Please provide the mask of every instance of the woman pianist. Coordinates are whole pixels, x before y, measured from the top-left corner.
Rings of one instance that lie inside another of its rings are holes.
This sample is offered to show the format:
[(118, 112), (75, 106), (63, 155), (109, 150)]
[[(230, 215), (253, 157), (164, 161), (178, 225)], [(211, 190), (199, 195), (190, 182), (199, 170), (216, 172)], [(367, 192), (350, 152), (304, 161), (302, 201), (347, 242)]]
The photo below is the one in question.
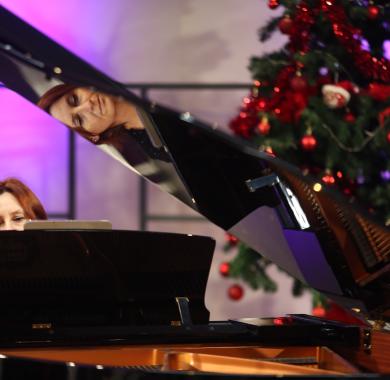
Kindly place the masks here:
[(8, 178), (0, 182), (0, 230), (23, 230), (27, 220), (39, 219), (43, 220), (47, 219), (46, 211), (37, 197), (32, 191), (32, 190), (19, 180), (15, 178)]

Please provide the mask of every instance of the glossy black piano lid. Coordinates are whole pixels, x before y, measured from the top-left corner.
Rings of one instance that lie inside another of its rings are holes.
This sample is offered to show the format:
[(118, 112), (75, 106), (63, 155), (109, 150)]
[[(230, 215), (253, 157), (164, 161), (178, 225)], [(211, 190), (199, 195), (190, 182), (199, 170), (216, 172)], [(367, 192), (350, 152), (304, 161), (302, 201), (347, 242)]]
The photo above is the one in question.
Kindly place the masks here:
[[(196, 122), (198, 129), (186, 131), (183, 135), (183, 130), (194, 127), (193, 120), (187, 115), (143, 101), (128, 91), (120, 84), (112, 80), (19, 19), (3, 8), (0, 8), (0, 80), (9, 88), (17, 92), (34, 103), (48, 90), (61, 83), (93, 88), (104, 94), (109, 98), (111, 94), (127, 100), (129, 107), (136, 108), (139, 119), (144, 126), (142, 130), (132, 128), (116, 130), (108, 143), (100, 145), (102, 149), (156, 184), (211, 220), (218, 225), (227, 230), (256, 208), (263, 205), (275, 206), (277, 199), (271, 191), (248, 192), (245, 180), (261, 175), (262, 162), (242, 153), (243, 146), (223, 135), (213, 138), (215, 134), (207, 135), (210, 127)], [(195, 133), (200, 133), (201, 141), (196, 138)], [(197, 145), (188, 146), (193, 140)]]
[[(347, 302), (349, 307), (376, 309), (382, 305), (388, 308), (386, 280), (365, 288), (365, 283), (359, 284), (343, 251), (343, 247), (320, 209), (325, 205), (340, 211), (342, 220), (355, 216), (355, 210), (337, 195), (325, 189), (321, 193), (321, 202), (312, 190), (314, 182), (286, 163), (258, 151), (248, 144), (214, 130), (206, 124), (200, 122), (187, 113), (180, 113), (140, 99), (123, 87), (54, 42), (4, 9), (0, 7), (0, 81), (35, 103), (45, 92), (59, 83), (71, 84), (86, 89), (92, 88), (103, 103), (113, 98), (116, 102), (125, 101), (127, 112), (137, 111), (134, 123), (142, 128), (119, 128), (119, 133), (113, 135), (111, 140), (99, 146), (109, 154), (182, 201), (217, 225), (232, 233), (299, 279), (331, 296)], [(355, 248), (354, 255), (370, 273), (380, 270), (388, 273), (389, 252), (385, 251), (378, 256), (369, 246), (367, 238), (355, 222), (341, 226)], [(377, 225), (362, 211), (363, 218), (371, 227)], [(380, 231), (388, 240), (389, 232), (384, 228)]]

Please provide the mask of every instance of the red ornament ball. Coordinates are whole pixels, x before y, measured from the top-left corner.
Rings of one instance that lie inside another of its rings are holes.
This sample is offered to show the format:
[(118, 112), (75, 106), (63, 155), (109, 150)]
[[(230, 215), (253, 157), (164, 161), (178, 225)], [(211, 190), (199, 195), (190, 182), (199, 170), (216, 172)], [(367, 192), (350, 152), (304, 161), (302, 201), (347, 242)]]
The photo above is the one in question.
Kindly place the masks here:
[(390, 143), (390, 131), (388, 132), (386, 137), (388, 142)]
[(227, 262), (222, 262), (219, 267), (219, 271), (222, 276), (227, 277), (229, 276), (230, 266), (231, 265)]
[(243, 296), (244, 295), (244, 291), (242, 287), (240, 285), (236, 284), (233, 285), (228, 288), (228, 295), (230, 299), (236, 301), (240, 300)]
[(301, 76), (297, 75), (290, 80), (290, 85), (293, 90), (298, 91), (302, 91), (306, 89), (307, 87), (307, 82), (305, 78)]
[(257, 128), (260, 134), (263, 135), (267, 135), (269, 132), (271, 127), (270, 125), (267, 117), (263, 117), (259, 124), (258, 124)]
[(269, 0), (268, 3), (269, 8), (271, 9), (275, 9), (280, 5), (279, 0)]
[(349, 123), (351, 123), (355, 122), (356, 118), (353, 114), (354, 113), (349, 112), (344, 116), (344, 120)]
[(227, 241), (229, 244), (234, 246), (235, 245), (238, 243), (238, 238), (231, 234), (227, 233), (226, 236)]
[(324, 307), (320, 306), (319, 306), (312, 308), (312, 315), (318, 317), (324, 317), (326, 315), (326, 311)]
[(334, 184), (335, 183), (335, 179), (334, 176), (328, 173), (326, 174), (322, 177), (322, 181), (327, 184), (330, 185)]
[(278, 26), (280, 31), (284, 34), (288, 34), (291, 32), (293, 24), (293, 21), (290, 16), (285, 16), (279, 21)]
[(378, 17), (379, 13), (379, 8), (376, 6), (372, 5), (367, 8), (368, 15), (367, 15), (369, 19), (374, 20)]
[(317, 146), (317, 142), (316, 138), (312, 135), (310, 134), (306, 134), (308, 135), (304, 135), (301, 140), (301, 144), (302, 148), (306, 151), (313, 151), (316, 147)]
[(353, 193), (352, 192), (351, 188), (346, 187), (346, 188), (343, 189), (343, 193), (348, 196), (349, 196)]
[(378, 101), (386, 101), (390, 96), (390, 85), (386, 85), (378, 83), (370, 83), (368, 87), (368, 95), (372, 97), (374, 99)]

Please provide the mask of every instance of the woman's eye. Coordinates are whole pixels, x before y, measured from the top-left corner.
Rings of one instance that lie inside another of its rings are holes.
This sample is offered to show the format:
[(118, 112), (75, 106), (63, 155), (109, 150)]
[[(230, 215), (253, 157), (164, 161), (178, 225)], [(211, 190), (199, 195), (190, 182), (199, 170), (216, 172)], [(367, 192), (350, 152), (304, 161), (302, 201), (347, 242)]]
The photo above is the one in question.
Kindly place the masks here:
[(77, 113), (76, 113), (72, 115), (72, 123), (74, 127), (78, 128), (82, 128), (84, 123), (81, 115)]
[(77, 114), (74, 118), (75, 124), (78, 127), (82, 127), (83, 125), (83, 120), (81, 116)]
[(21, 222), (25, 220), (25, 217), (23, 216), (15, 216), (13, 219), (14, 222)]
[(77, 95), (75, 94), (71, 94), (68, 99), (69, 104), (74, 107), (79, 105), (79, 99)]

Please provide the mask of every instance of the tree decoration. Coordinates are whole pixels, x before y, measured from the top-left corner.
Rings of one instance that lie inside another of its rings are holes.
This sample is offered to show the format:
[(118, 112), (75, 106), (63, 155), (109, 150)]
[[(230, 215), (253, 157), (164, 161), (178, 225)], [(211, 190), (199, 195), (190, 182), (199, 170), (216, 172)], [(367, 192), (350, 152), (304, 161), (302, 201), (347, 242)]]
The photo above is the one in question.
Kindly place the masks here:
[(236, 301), (240, 300), (243, 296), (244, 294), (244, 290), (241, 285), (237, 284), (233, 284), (235, 285), (231, 285), (228, 289), (228, 295), (230, 299)]
[(378, 17), (380, 11), (378, 7), (374, 5), (370, 5), (367, 9), (368, 18), (371, 20), (376, 20)]
[(238, 243), (238, 239), (234, 235), (227, 233), (226, 236), (227, 241), (229, 245), (234, 246)]
[(219, 271), (222, 276), (227, 277), (229, 276), (230, 266), (231, 265), (227, 262), (222, 262), (219, 267)]
[(387, 107), (387, 108), (380, 112), (378, 118), (379, 124), (382, 128), (384, 126), (388, 119), (389, 121), (390, 119), (390, 107)]
[(289, 34), (291, 31), (293, 27), (294, 22), (290, 16), (286, 15), (279, 21), (278, 26), (280, 31), (284, 34)]
[(367, 90), (367, 94), (373, 98), (374, 100), (382, 102), (385, 101), (390, 98), (390, 85), (386, 85), (379, 83), (370, 83)]
[(307, 52), (309, 50), (310, 36), (310, 31), (315, 22), (315, 15), (312, 8), (308, 5), (306, 1), (300, 1), (297, 5), (295, 9), (294, 23), (294, 27), (290, 34), (290, 42), (288, 48), (294, 53), (298, 52), (303, 53)]
[(271, 126), (270, 125), (267, 117), (265, 116), (263, 116), (260, 122), (257, 127), (260, 134), (263, 135), (267, 135), (270, 131)]
[(324, 306), (320, 305), (318, 305), (312, 309), (312, 315), (320, 318), (324, 318), (326, 315), (326, 310)]
[(269, 8), (271, 9), (275, 9), (280, 5), (279, 0), (269, 0), (268, 3)]
[[(282, 49), (251, 59), (250, 69), (256, 85), (243, 104), (237, 117), (232, 120), (230, 126), (237, 135), (254, 141), (260, 150), (279, 157), (301, 168), (304, 174), (315, 177), (316, 192), (328, 186), (348, 197), (348, 202), (356, 202), (371, 209), (377, 218), (390, 225), (389, 169), (386, 164), (390, 161), (390, 26), (388, 18), (390, 7), (384, 0), (311, 0), (277, 1), (267, 0), (271, 9), (284, 6), (283, 13), (280, 12), (261, 29), (260, 36), (261, 41), (267, 41), (274, 32), (284, 34), (288, 40)], [(237, 254), (230, 262), (229, 278), (240, 278), (253, 288), (273, 292), (278, 286), (267, 273), (269, 262), (261, 254), (238, 242), (235, 247)], [(300, 294), (305, 287), (294, 281), (293, 294)], [(321, 300), (318, 311), (326, 314), (325, 301)]]
[(291, 78), (290, 82), (291, 88), (295, 91), (303, 91), (307, 89), (307, 81), (303, 78), (301, 74), (298, 74)]
[(264, 152), (268, 154), (273, 157), (275, 157), (276, 156), (272, 148), (273, 147), (267, 146), (264, 150)]
[(390, 171), (388, 170), (384, 170), (380, 172), (381, 177), (383, 181), (388, 182), (390, 181)]
[(303, 149), (304, 150), (309, 152), (314, 150), (315, 149), (317, 145), (317, 141), (315, 137), (311, 134), (307, 134), (303, 136), (301, 140), (301, 145)]
[(356, 183), (359, 185), (363, 185), (365, 182), (365, 178), (362, 172), (360, 171), (361, 172), (357, 175), (356, 179)]
[(351, 97), (350, 93), (341, 86), (339, 85), (335, 85), (327, 84), (322, 87), (322, 91), (324, 103), (330, 108), (333, 109), (345, 107), (348, 103)]
[(368, 78), (377, 79), (381, 80), (385, 82), (390, 82), (390, 61), (384, 57), (377, 58), (362, 48), (360, 41), (353, 36), (359, 36), (363, 34), (361, 30), (351, 24), (342, 5), (332, 1), (326, 0), (321, 0), (321, 9), (332, 24), (332, 29), (335, 36), (338, 40), (352, 56), (354, 65), (360, 72), (364, 76)]
[(325, 184), (329, 185), (333, 185), (335, 182), (336, 181), (334, 176), (331, 174), (330, 170), (327, 170), (325, 174), (322, 178), (322, 180)]
[(353, 123), (357, 120), (356, 119), (355, 115), (351, 112), (350, 111), (346, 113), (344, 117), (344, 120), (349, 123)]

